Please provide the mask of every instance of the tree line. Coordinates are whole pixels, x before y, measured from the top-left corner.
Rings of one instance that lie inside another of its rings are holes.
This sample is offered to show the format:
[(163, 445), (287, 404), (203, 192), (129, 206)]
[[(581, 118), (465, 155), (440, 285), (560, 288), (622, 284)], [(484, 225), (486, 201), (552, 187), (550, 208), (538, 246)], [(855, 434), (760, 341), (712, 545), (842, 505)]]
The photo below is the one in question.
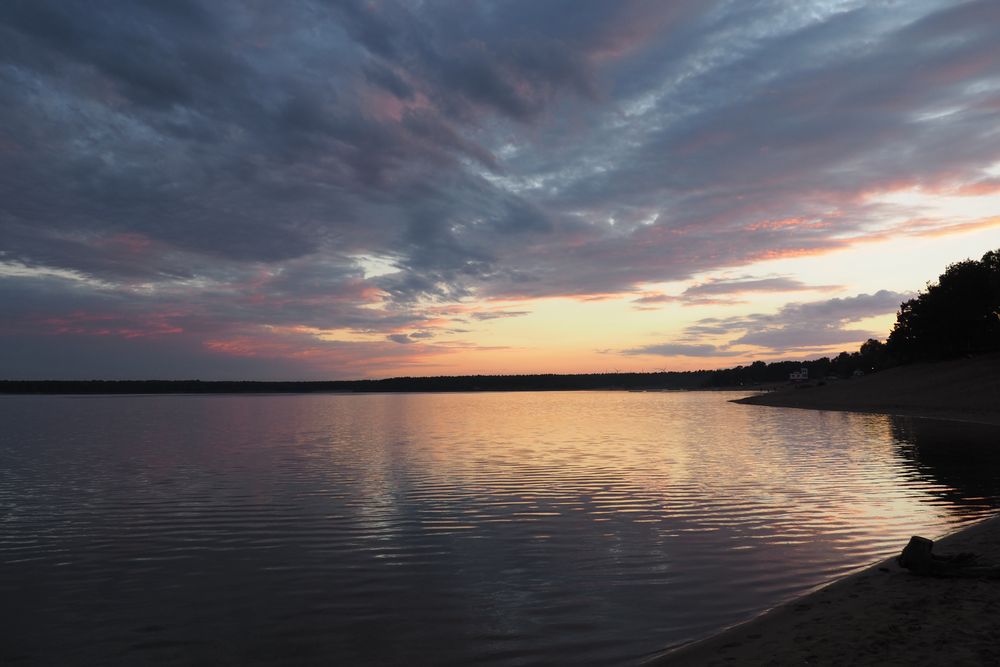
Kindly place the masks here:
[(169, 393), (182, 394), (231, 393), (361, 393), (428, 392), (519, 391), (545, 391), (623, 389), (631, 390), (696, 389), (707, 387), (713, 371), (668, 372), (649, 373), (540, 374), (528, 375), (489, 375), (414, 377), (400, 377), (372, 380), (319, 381), (272, 381), (128, 380), (52, 381), (30, 380), (0, 381), (0, 393), (39, 394), (152, 394)]

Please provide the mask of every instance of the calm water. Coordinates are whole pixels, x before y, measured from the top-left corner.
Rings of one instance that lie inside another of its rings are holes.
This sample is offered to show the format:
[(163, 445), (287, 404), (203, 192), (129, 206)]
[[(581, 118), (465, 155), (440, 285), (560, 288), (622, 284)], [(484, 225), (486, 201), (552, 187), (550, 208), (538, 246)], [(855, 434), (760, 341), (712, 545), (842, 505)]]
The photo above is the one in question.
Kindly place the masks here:
[(994, 512), (1000, 493), (1000, 450), (993, 449), (995, 430), (965, 442), (931, 423), (871, 416), (730, 405), (731, 393), (578, 393), (302, 396), (0, 397), (0, 664), (39, 664), (627, 664), (671, 644), (721, 628), (901, 548), (911, 533), (935, 536)]

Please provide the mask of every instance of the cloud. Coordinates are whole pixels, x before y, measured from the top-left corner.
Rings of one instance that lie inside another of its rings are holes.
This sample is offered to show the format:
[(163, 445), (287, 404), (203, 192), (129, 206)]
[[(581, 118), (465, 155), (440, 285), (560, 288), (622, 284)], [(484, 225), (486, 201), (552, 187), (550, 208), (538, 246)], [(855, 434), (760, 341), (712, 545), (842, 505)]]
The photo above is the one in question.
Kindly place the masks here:
[(531, 311), (484, 311), (482, 312), (475, 312), (470, 315), (475, 319), (482, 321), (495, 319), (515, 317), (529, 315)]
[(745, 303), (734, 299), (724, 298), (729, 295), (759, 292), (769, 293), (784, 292), (825, 292), (841, 289), (841, 285), (809, 285), (799, 280), (785, 276), (777, 276), (762, 278), (751, 276), (744, 276), (739, 278), (711, 278), (703, 282), (692, 285), (678, 295), (655, 293), (651, 292), (632, 300), (638, 310), (648, 310), (648, 306), (665, 303), (681, 303), (685, 305), (712, 305)]
[(741, 353), (730, 351), (723, 347), (707, 344), (664, 343), (623, 350), (621, 354), (633, 355), (683, 356), (692, 357), (716, 357), (735, 356)]
[(419, 341), (433, 338), (436, 336), (435, 332), (423, 330), (425, 331), (415, 331), (408, 334), (399, 333), (386, 335), (386, 338), (391, 341), (401, 344), (411, 344)]
[[(875, 293), (818, 301), (788, 304), (772, 313), (760, 313), (724, 318), (703, 318), (685, 328), (680, 340), (622, 350), (622, 354), (632, 355), (645, 354), (665, 356), (736, 356), (749, 354), (747, 347), (756, 348), (754, 353), (773, 354), (788, 354), (809, 352), (835, 345), (853, 345), (870, 338), (883, 338), (887, 332), (875, 332), (853, 328), (851, 324), (870, 318), (895, 312), (901, 303), (913, 295), (881, 290)], [(722, 343), (702, 342), (706, 339), (724, 338)]]
[(682, 297), (690, 299), (697, 297), (731, 294), (740, 294), (752, 292), (764, 292), (831, 291), (840, 289), (840, 286), (830, 285), (808, 285), (796, 279), (787, 277), (776, 277), (762, 278), (746, 277), (733, 279), (712, 279), (705, 282), (696, 284), (684, 290)]
[(667, 303), (680, 301), (681, 297), (659, 293), (647, 293), (640, 297), (633, 299), (632, 303), (644, 305)]
[(659, 293), (649, 293), (632, 300), (638, 310), (646, 310), (651, 305), (676, 302), (686, 305), (732, 305), (746, 302), (726, 296), (753, 293), (774, 293), (808, 291), (834, 291), (842, 288), (835, 285), (809, 285), (793, 278), (780, 276), (759, 278), (750, 276), (737, 278), (713, 278), (701, 283), (697, 283), (687, 288), (680, 295), (671, 295)]
[(894, 313), (901, 303), (912, 295), (881, 290), (873, 294), (861, 294), (854, 297), (836, 298), (824, 301), (787, 304), (775, 314), (752, 315), (714, 323), (716, 327), (723, 327), (731, 331), (743, 330), (743, 334), (731, 340), (730, 345), (751, 345), (767, 349), (775, 353), (818, 348), (833, 345), (857, 343), (869, 338), (883, 338), (887, 333), (848, 328), (850, 324), (867, 318)]
[[(40, 0), (0, 4), (0, 260), (8, 330), (49, 332), (44, 320), (70, 322), (60, 339), (91, 340), (102, 325), (120, 339), (156, 321), (184, 330), (149, 345), (190, 341), (192, 373), (203, 366), (204, 341), (292, 328), (350, 332), (425, 363), (445, 346), (395, 344), (401, 331), (424, 331), (430, 309), (441, 306), (501, 299), (634, 294), (646, 285), (731, 270), (762, 259), (818, 254), (897, 234), (933, 235), (1000, 223), (980, 220), (944, 221), (916, 206), (885, 202), (878, 194), (909, 188), (987, 196), (995, 184), (998, 55), (996, 2), (842, 3), (603, 2), (596, 0), (424, 3), (302, 0), (279, 5), (197, 1), (84, 4)], [(688, 303), (770, 291), (818, 290), (781, 276), (708, 281), (679, 296)], [(346, 369), (385, 368), (384, 350), (376, 345), (365, 363), (330, 353)], [(395, 271), (367, 277), (358, 257), (382, 257)], [(664, 303), (667, 295), (640, 294), (639, 307)], [(780, 340), (750, 327), (747, 341)], [(44, 292), (45, 297), (30, 313), (18, 305)], [(55, 363), (36, 353), (39, 370)]]

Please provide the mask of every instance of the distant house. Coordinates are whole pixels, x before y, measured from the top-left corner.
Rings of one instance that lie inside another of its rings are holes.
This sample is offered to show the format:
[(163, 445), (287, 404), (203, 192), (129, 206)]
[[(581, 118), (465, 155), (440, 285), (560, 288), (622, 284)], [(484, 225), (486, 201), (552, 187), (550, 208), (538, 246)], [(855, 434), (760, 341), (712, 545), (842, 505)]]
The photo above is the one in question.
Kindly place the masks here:
[(791, 372), (789, 375), (789, 380), (793, 382), (808, 381), (808, 370), (806, 367), (802, 367), (800, 370)]
[(864, 372), (860, 369), (856, 369), (852, 372), (853, 377), (860, 377), (864, 375)]

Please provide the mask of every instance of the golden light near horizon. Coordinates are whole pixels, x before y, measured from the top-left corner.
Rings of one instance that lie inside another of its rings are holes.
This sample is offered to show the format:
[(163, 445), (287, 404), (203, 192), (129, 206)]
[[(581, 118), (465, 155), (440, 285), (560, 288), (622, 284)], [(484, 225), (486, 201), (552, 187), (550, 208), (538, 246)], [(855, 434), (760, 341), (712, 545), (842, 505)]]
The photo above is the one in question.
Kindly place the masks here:
[[(680, 339), (685, 328), (705, 319), (737, 318), (755, 313), (775, 314), (790, 303), (847, 298), (884, 289), (911, 297), (952, 263), (981, 255), (981, 249), (1000, 247), (1000, 225), (938, 237), (860, 243), (826, 253), (761, 261), (730, 271), (704, 273), (685, 281), (644, 285), (634, 293), (591, 301), (584, 298), (570, 298), (488, 302), (489, 308), (501, 312), (522, 310), (525, 314), (463, 324), (476, 342), (476, 349), (458, 349), (440, 359), (442, 372), (463, 374), (506, 373), (650, 372), (661, 370), (692, 370), (725, 367), (756, 360), (807, 359), (856, 350), (869, 334), (883, 340), (892, 328), (898, 303), (893, 302), (882, 314), (860, 317), (850, 327), (867, 333), (854, 340), (787, 351), (740, 344), (717, 355), (692, 356), (649, 354), (620, 354), (624, 350)], [(640, 294), (652, 292), (678, 296), (686, 289), (710, 279), (735, 276), (790, 276), (816, 288), (790, 292), (759, 292), (731, 295), (730, 300), (711, 303), (686, 303), (679, 300), (642, 306), (635, 303)], [(700, 342), (725, 344), (731, 336), (699, 337)]]

